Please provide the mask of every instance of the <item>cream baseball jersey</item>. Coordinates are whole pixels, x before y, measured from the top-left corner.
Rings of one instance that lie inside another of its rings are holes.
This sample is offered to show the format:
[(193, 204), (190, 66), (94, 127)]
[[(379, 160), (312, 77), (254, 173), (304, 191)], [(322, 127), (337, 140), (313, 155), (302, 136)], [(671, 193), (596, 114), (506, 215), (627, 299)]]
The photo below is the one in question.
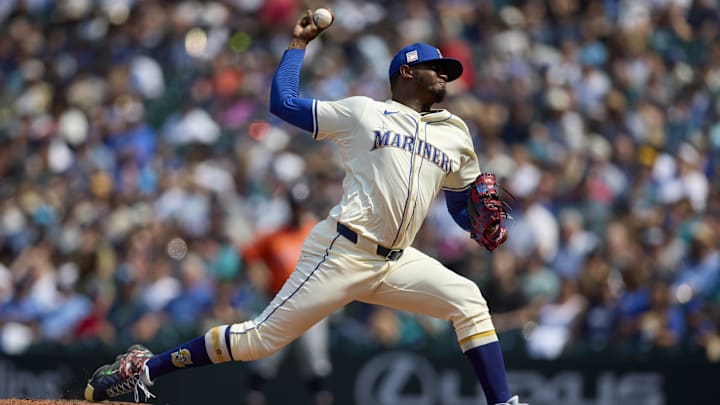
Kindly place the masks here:
[(359, 234), (387, 247), (402, 249), (410, 245), (421, 226), (437, 194), (442, 190), (463, 190), (479, 175), (479, 166), (467, 126), (460, 118), (443, 109), (423, 114), (395, 101), (382, 102), (365, 97), (351, 97), (336, 101), (313, 101), (314, 129), (313, 134), (316, 139), (331, 139), (337, 143), (347, 173), (343, 181), (344, 194), (341, 201), (330, 212), (329, 217), (350, 226)]

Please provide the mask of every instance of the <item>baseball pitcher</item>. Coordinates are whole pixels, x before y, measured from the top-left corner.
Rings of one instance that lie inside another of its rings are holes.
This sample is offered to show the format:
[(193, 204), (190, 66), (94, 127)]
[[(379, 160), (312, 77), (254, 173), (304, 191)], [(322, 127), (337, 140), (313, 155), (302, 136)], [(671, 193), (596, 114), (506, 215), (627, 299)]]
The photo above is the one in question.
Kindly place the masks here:
[(507, 238), (503, 205), (498, 199), (494, 176), (481, 173), (468, 128), (460, 118), (447, 111), (432, 108), (446, 94), (446, 84), (460, 76), (463, 68), (458, 60), (443, 57), (437, 48), (420, 42), (406, 46), (393, 57), (388, 72), (392, 96), (389, 101), (378, 101), (363, 97), (352, 97), (334, 101), (307, 99), (299, 96), (299, 78), (306, 47), (320, 32), (309, 9), (293, 28), (292, 39), (275, 73), (271, 92), (270, 111), (285, 121), (307, 131), (317, 140), (328, 140), (337, 144), (345, 166), (344, 195), (325, 220), (318, 222), (305, 241), (297, 267), (266, 309), (256, 318), (245, 322), (214, 327), (204, 335), (158, 355), (139, 345), (134, 345), (111, 364), (100, 367), (89, 380), (85, 393), (88, 400), (99, 401), (128, 392), (141, 390), (147, 395), (154, 379), (175, 370), (231, 361), (251, 361), (271, 355), (337, 309), (354, 300), (427, 315), (451, 321), (457, 336), (458, 344), (474, 368), (489, 404), (519, 405), (519, 398), (510, 394), (502, 353), (486, 303), (476, 284), (452, 271), (411, 245), (437, 194), (445, 191), (449, 210), (457, 224), (470, 232), (472, 237), (491, 251)]

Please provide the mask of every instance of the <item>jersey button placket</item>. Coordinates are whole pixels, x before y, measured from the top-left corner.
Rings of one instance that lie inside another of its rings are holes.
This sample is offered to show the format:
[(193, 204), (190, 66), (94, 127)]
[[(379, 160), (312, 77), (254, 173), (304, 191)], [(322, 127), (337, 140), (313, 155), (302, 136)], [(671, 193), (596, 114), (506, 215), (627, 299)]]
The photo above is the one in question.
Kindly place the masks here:
[(423, 165), (423, 158), (418, 155), (423, 152), (417, 150), (420, 139), (426, 140), (425, 129), (422, 123), (418, 123), (418, 128), (416, 138), (414, 144), (414, 150), (412, 154), (414, 158), (417, 158), (417, 162), (413, 167), (413, 179), (414, 185), (409, 204), (409, 208), (412, 209), (408, 217), (406, 229), (411, 226), (411, 222), (415, 217), (415, 209), (418, 195), (420, 191), (421, 181), (421, 174), (420, 172)]

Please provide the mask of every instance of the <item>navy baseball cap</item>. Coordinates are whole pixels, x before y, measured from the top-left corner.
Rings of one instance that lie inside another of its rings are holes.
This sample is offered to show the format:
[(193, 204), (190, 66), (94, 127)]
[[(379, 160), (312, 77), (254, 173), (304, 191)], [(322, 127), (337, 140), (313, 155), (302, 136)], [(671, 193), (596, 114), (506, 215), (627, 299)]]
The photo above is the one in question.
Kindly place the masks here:
[(462, 74), (463, 70), (462, 64), (459, 60), (451, 58), (444, 58), (438, 48), (424, 43), (414, 43), (403, 48), (394, 55), (389, 67), (389, 79), (399, 72), (401, 66), (405, 64), (410, 66), (421, 63), (433, 61), (437, 63), (442, 73), (446, 74), (449, 82), (455, 80)]

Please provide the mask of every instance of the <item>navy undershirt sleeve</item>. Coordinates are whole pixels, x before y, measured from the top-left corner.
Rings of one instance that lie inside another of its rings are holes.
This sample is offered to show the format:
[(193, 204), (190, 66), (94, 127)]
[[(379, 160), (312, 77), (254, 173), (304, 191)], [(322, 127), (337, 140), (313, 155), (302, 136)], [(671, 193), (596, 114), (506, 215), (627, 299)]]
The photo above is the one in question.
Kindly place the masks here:
[(270, 97), (270, 112), (287, 122), (300, 128), (310, 132), (314, 132), (313, 113), (313, 99), (299, 98), (299, 89), (300, 73), (305, 51), (300, 49), (289, 49), (285, 51), (273, 78)]
[(448, 190), (444, 191), (445, 198), (447, 207), (450, 214), (454, 220), (460, 227), (469, 232), (472, 232), (469, 221), (468, 210), (468, 197), (469, 189), (462, 191), (450, 191)]

